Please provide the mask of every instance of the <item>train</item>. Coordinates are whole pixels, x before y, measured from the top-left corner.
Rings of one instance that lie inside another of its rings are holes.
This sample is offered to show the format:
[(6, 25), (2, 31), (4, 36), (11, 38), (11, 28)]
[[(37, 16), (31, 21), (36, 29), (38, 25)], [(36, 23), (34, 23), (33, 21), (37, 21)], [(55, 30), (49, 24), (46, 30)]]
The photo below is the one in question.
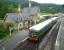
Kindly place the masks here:
[(37, 42), (41, 40), (44, 36), (52, 27), (57, 21), (58, 17), (54, 17), (52, 18), (51, 18), (45, 21), (35, 25), (29, 28), (29, 38), (28, 36), (29, 41), (33, 42)]

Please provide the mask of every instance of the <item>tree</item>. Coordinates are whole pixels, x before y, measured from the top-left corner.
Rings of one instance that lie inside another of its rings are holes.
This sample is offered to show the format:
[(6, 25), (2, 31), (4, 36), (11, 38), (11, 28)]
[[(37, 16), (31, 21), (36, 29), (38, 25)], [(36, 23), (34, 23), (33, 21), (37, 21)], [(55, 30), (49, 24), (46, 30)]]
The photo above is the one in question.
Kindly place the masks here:
[(0, 3), (0, 18), (4, 19), (2, 18), (4, 18), (6, 13), (7, 13), (7, 9), (8, 9), (7, 5), (3, 4), (5, 3)]
[(18, 8), (13, 7), (9, 6), (8, 11), (8, 13), (17, 13), (18, 12)]
[(64, 5), (61, 6), (64, 7)]

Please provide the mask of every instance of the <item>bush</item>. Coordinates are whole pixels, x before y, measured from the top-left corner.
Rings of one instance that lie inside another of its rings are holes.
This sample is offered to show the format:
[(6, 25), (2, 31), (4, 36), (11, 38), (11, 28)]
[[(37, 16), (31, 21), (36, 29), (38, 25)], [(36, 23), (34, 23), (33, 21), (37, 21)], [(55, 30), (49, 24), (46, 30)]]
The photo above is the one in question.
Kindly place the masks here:
[(0, 39), (2, 39), (8, 35), (9, 35), (9, 30), (4, 28), (2, 24), (0, 24)]

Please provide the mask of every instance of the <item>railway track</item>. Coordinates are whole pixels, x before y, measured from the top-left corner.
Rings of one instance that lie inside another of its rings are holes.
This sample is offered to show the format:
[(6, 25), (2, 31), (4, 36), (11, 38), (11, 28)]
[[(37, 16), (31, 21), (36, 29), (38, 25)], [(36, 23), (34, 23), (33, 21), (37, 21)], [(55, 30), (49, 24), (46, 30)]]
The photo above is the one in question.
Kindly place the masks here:
[[(51, 32), (48, 32), (51, 34), (49, 38), (48, 39), (50, 40), (47, 41), (47, 45), (43, 47), (43, 46), (41, 46), (42, 48), (39, 49), (39, 47), (40, 43), (35, 44), (37, 43), (32, 43), (28, 41), (28, 40), (23, 43), (22, 43), (17, 47), (13, 50), (53, 50), (54, 49), (54, 45), (58, 31), (60, 25), (60, 21), (56, 23), (55, 26), (56, 27), (52, 26), (55, 27), (53, 28)], [(41, 44), (43, 45), (43, 43)], [(47, 32), (47, 34), (48, 34), (48, 33)]]
[(21, 44), (16, 48), (13, 50), (36, 50), (38, 47), (38, 45), (34, 43), (28, 41), (28, 40), (23, 44)]
[(57, 36), (58, 32), (62, 19), (60, 19), (57, 23), (53, 30), (52, 30), (51, 34), (49, 38), (49, 40), (46, 46), (45, 46), (44, 50), (54, 50), (55, 44), (54, 46)]

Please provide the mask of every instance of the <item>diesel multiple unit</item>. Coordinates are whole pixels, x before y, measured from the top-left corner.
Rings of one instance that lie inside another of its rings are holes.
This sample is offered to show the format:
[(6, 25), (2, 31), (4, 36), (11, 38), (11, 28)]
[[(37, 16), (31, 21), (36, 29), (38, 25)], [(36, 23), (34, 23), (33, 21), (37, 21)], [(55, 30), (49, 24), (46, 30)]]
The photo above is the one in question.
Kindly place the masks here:
[(36, 42), (40, 40), (51, 28), (57, 21), (58, 17), (54, 17), (52, 18), (51, 18), (45, 21), (35, 25), (29, 28), (29, 38), (27, 38), (31, 41)]

